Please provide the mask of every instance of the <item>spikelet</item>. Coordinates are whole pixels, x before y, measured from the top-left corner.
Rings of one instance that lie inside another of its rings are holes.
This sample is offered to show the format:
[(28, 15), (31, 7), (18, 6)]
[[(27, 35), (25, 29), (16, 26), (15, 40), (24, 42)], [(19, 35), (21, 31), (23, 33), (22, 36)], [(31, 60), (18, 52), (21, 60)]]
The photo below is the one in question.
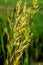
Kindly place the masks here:
[(31, 9), (31, 17), (32, 19), (34, 15), (39, 11), (39, 7), (38, 2), (37, 0), (33, 0), (33, 5)]
[(23, 9), (23, 13), (26, 13), (27, 5), (26, 0), (24, 3)]
[(33, 10), (34, 14), (39, 11), (39, 5), (37, 0), (33, 0), (33, 4), (34, 12)]
[(37, 0), (33, 0), (33, 8), (37, 9), (39, 7), (38, 2)]
[(20, 16), (22, 8), (22, 1), (20, 0), (17, 4), (16, 8), (17, 12), (17, 16)]

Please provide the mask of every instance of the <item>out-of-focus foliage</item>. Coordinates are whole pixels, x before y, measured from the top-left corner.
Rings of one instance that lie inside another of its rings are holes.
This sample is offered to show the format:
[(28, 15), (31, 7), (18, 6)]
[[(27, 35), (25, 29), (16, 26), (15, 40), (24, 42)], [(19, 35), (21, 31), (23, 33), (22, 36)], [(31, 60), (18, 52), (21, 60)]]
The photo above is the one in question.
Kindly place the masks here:
[[(10, 18), (9, 15), (7, 14), (7, 10), (3, 11), (2, 15), (1, 15), (1, 18), (0, 18), (0, 38), (1, 38), (1, 47), (2, 47), (2, 50), (4, 55), (4, 62), (5, 64), (4, 65), (20, 65), (23, 64), (23, 65), (28, 65), (28, 51), (27, 50), (28, 50), (28, 47), (31, 45), (30, 43), (31, 43), (32, 37), (33, 36), (33, 33), (31, 32), (31, 28), (33, 24), (30, 21), (33, 17), (38, 12), (39, 8), (38, 7), (40, 6), (38, 5), (37, 0), (33, 0), (33, 3), (31, 7), (27, 7), (27, 4), (25, 0), (24, 4), (22, 5), (22, 1), (21, 0), (17, 3), (17, 6), (16, 6), (16, 14), (14, 10), (11, 14)], [(24, 61), (23, 61), (23, 53), (25, 52), (25, 58)], [(31, 26), (30, 26), (30, 23), (31, 23)], [(8, 55), (6, 56), (6, 55)], [(22, 62), (24, 62), (22, 63)], [(2, 20), (1, 20), (2, 19)], [(22, 62), (21, 62), (22, 61)], [(21, 64), (20, 63), (21, 63)]]

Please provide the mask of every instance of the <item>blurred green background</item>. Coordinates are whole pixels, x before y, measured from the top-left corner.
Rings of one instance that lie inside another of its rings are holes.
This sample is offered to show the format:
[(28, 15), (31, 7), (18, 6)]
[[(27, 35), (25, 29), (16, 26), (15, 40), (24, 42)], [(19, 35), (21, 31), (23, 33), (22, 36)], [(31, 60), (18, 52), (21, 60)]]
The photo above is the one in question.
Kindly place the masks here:
[[(0, 6), (4, 6), (5, 5), (5, 1), (7, 1), (6, 5), (9, 6), (13, 6), (14, 7), (19, 0), (0, 0)], [(43, 0), (38, 0), (39, 5), (42, 7), (43, 7)], [(28, 3), (29, 6), (32, 2), (32, 0), (26, 0)], [(25, 0), (21, 0), (24, 2)]]

